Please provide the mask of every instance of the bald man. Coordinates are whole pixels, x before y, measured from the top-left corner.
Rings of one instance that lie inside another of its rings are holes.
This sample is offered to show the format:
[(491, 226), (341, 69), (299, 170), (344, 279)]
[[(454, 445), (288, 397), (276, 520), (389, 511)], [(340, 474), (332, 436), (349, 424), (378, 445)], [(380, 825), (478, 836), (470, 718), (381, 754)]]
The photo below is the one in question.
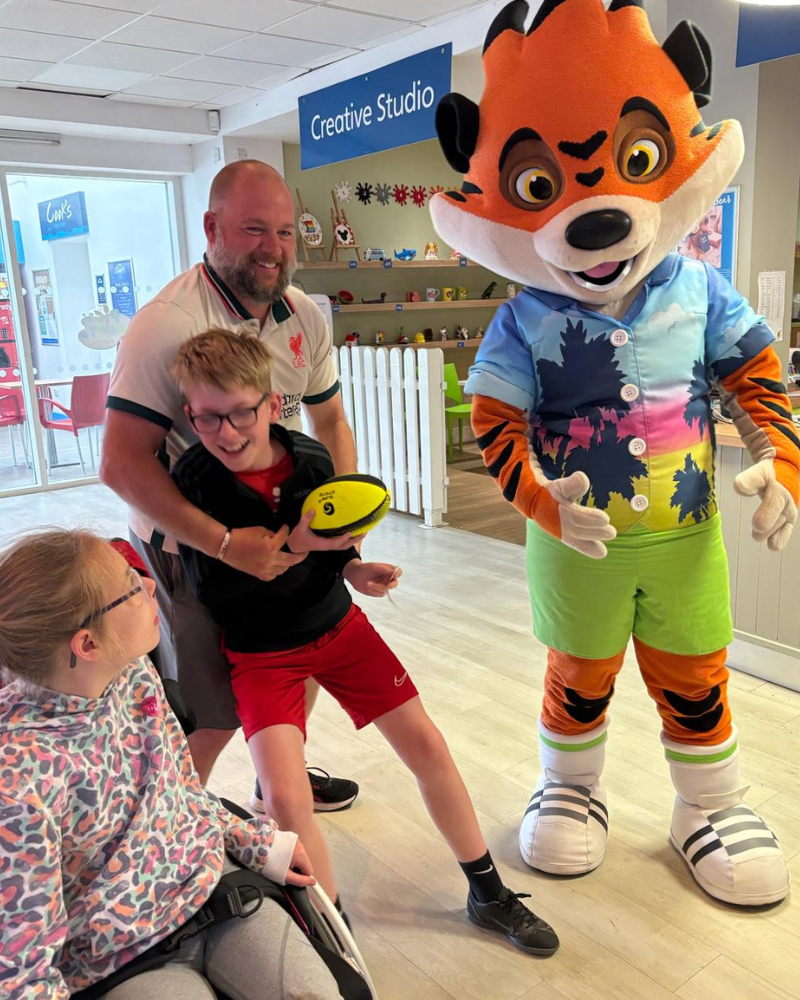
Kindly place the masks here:
[[(344, 417), (333, 358), (331, 334), (318, 307), (290, 282), (296, 268), (296, 231), (291, 193), (279, 173), (259, 160), (233, 162), (220, 171), (212, 183), (203, 223), (208, 245), (203, 261), (177, 277), (136, 314), (121, 342), (111, 382), (100, 479), (129, 504), (130, 537), (157, 583), (161, 623), (160, 660), (165, 674), (179, 681), (199, 726), (188, 738), (200, 780), (206, 782), (217, 756), (239, 726), (229, 679), (230, 668), (220, 651), (219, 629), (185, 583), (177, 551), (177, 541), (218, 558), (228, 528), (189, 503), (172, 483), (168, 468), (197, 438), (183, 410), (181, 395), (169, 372), (182, 342), (212, 327), (260, 337), (273, 353), (273, 386), (283, 394), (282, 424), (299, 431), (301, 407), (305, 410), (311, 432), (332, 454), (337, 475), (356, 471), (354, 440)], [(253, 527), (233, 530), (222, 554), (228, 565), (270, 581), (306, 556), (283, 551), (287, 535)], [(358, 790), (354, 782), (309, 774), (316, 803), (328, 811), (350, 805)], [(315, 539), (313, 548), (331, 547), (331, 543)], [(314, 688), (306, 699), (313, 704)]]

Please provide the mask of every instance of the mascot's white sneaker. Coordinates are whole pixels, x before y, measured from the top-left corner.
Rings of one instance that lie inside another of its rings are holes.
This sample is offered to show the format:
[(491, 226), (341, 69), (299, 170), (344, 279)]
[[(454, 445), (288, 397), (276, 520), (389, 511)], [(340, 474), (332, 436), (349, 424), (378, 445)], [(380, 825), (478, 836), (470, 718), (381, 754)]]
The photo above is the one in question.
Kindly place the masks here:
[(784, 857), (776, 838), (767, 825), (742, 799), (749, 786), (740, 786), (736, 729), (724, 744), (713, 746), (697, 746), (674, 743), (661, 734), (677, 795), (671, 823), (670, 840), (700, 886), (711, 895), (729, 904), (755, 906), (778, 902), (788, 894), (790, 880)]
[(608, 723), (607, 718), (599, 727), (579, 736), (564, 736), (550, 731), (539, 721), (541, 775), (523, 817), (519, 834), (519, 845), (523, 860), (534, 869), (553, 874), (568, 875), (585, 874), (598, 866), (604, 858), (608, 831), (608, 813), (605, 794), (600, 782), (604, 762)]

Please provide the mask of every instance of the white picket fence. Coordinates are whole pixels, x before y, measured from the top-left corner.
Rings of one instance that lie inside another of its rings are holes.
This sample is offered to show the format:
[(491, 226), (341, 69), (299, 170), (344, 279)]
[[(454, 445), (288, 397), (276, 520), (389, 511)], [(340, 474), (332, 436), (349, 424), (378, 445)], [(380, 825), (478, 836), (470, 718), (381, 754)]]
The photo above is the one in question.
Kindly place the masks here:
[(447, 509), (447, 478), (445, 437), (444, 356), (441, 349), (342, 347), (335, 351), (345, 413), (355, 438), (359, 472), (381, 478), (392, 494), (392, 508), (423, 517), (426, 527), (441, 526)]

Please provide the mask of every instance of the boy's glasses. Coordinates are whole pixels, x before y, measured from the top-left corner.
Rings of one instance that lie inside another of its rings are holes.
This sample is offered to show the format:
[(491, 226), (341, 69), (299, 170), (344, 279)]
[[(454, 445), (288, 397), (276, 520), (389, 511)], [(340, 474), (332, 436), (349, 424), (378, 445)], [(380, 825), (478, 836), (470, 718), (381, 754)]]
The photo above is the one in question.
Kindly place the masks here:
[(208, 434), (218, 432), (222, 425), (222, 421), (227, 420), (234, 429), (244, 429), (254, 426), (258, 419), (258, 410), (270, 394), (267, 390), (255, 406), (244, 408), (238, 408), (227, 414), (217, 414), (211, 413), (195, 414), (190, 410), (188, 415), (192, 427), (200, 434)]
[[(129, 580), (132, 586), (128, 592), (119, 598), (95, 612), (86, 617), (78, 627), (78, 631), (87, 627), (92, 621), (115, 608), (139, 594), (146, 594), (142, 578), (137, 571), (132, 568), (129, 571)], [(71, 652), (69, 667), (73, 670), (76, 666), (76, 657), (74, 652)]]

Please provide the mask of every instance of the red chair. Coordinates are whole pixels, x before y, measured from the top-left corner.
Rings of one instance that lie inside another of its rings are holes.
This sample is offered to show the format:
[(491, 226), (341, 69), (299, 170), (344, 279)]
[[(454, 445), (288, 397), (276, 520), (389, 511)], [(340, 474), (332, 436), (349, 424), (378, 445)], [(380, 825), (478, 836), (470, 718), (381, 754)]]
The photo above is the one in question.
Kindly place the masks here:
[(26, 436), (23, 430), (26, 420), (24, 405), (24, 397), (20, 388), (6, 386), (0, 383), (0, 427), (8, 427), (12, 453), (13, 466), (17, 466), (16, 448), (12, 428), (17, 426), (24, 453), (26, 466), (29, 464), (29, 460)]
[[(69, 409), (46, 395), (38, 397), (39, 415), (42, 426), (49, 430), (65, 430), (71, 432), (75, 437), (83, 476), (86, 476), (86, 471), (80, 443), (79, 431), (82, 429), (102, 426), (104, 419), (106, 399), (108, 393), (110, 378), (109, 372), (95, 375), (77, 376), (73, 379)], [(94, 452), (90, 433), (89, 442), (91, 462), (94, 468)]]

